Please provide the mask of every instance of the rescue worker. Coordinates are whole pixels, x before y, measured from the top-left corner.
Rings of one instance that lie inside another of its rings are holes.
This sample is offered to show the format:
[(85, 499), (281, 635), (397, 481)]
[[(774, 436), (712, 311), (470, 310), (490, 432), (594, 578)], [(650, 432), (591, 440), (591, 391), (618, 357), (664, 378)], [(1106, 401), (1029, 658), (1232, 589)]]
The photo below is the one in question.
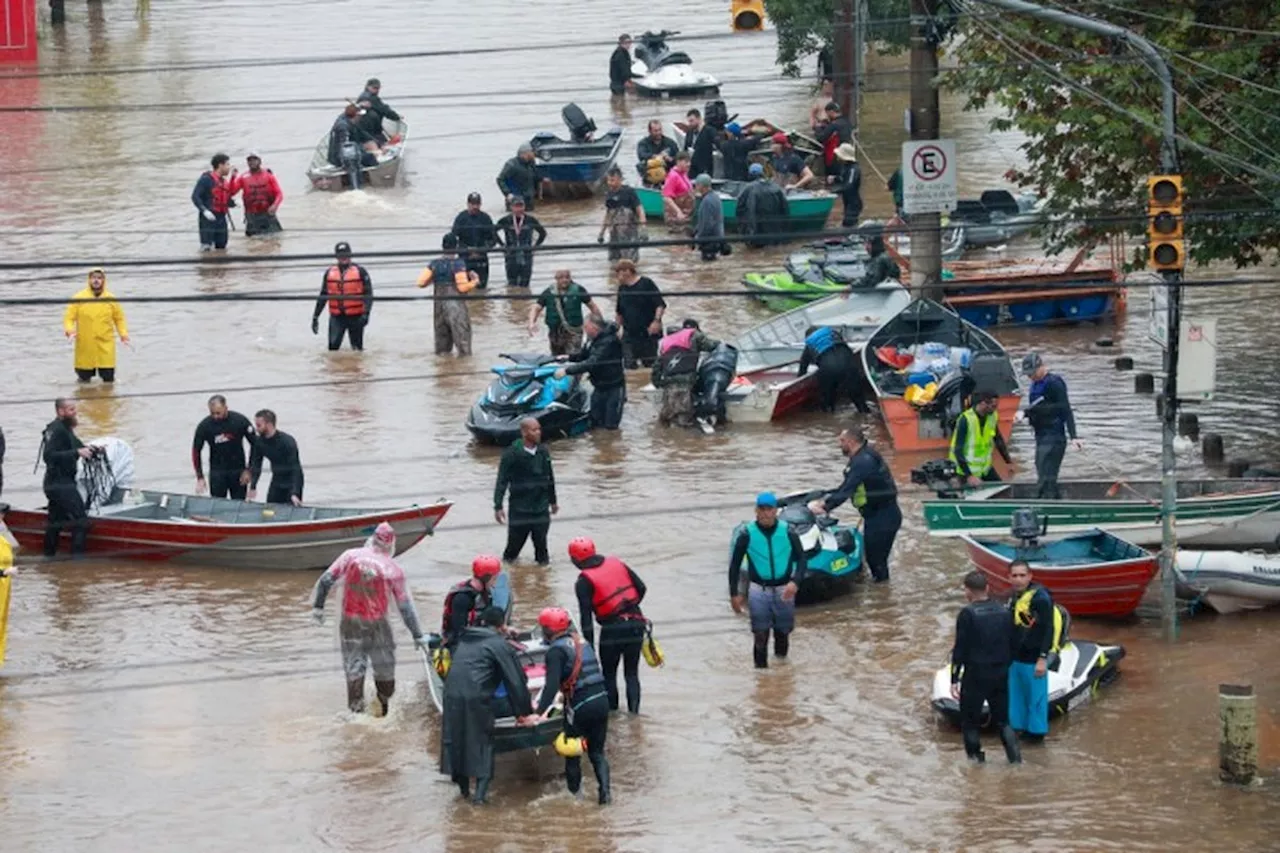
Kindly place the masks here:
[(457, 214), (453, 223), (452, 232), (458, 239), (458, 245), (464, 256), (468, 270), (477, 274), (479, 289), (486, 289), (489, 278), (489, 267), (488, 250), (498, 244), (497, 234), (494, 223), (489, 214), (481, 210), (482, 198), (479, 192), (471, 192), (468, 196), (465, 210)]
[(560, 356), (571, 363), (557, 370), (555, 375), (558, 379), (568, 375), (588, 374), (592, 384), (592, 393), (590, 401), (590, 422), (593, 428), (615, 430), (619, 428), (627, 398), (622, 344), (617, 327), (594, 315), (586, 317), (584, 326), (587, 342), (581, 349), (567, 356)]
[(857, 162), (857, 152), (854, 144), (845, 142), (835, 149), (838, 167), (837, 178), (831, 189), (841, 196), (843, 207), (842, 228), (856, 228), (863, 208), (861, 193), (861, 184), (862, 178), (860, 166)]
[(230, 181), (230, 196), (242, 192), (245, 215), (245, 236), (250, 237), (283, 231), (276, 214), (284, 197), (279, 183), (271, 170), (263, 168), (260, 155), (256, 151), (249, 153), (246, 160), (249, 170), (246, 174), (234, 176)]
[(322, 279), (322, 288), (315, 304), (311, 325), (312, 334), (319, 334), (319, 317), (327, 304), (329, 313), (328, 350), (333, 351), (340, 349), (344, 336), (349, 336), (351, 348), (357, 351), (363, 351), (364, 330), (368, 323), (373, 302), (372, 281), (366, 269), (351, 260), (352, 253), (348, 242), (338, 242), (334, 248), (336, 264), (327, 269)]
[(635, 262), (623, 259), (614, 265), (615, 279), (618, 285), (615, 318), (617, 326), (621, 329), (625, 363), (626, 369), (633, 369), (639, 366), (650, 367), (657, 355), (657, 345), (662, 333), (662, 320), (667, 306), (662, 294), (655, 282), (648, 276), (639, 276)]
[(645, 186), (656, 187), (663, 186), (667, 173), (673, 166), (679, 152), (676, 142), (664, 134), (661, 120), (654, 119), (649, 121), (647, 126), (648, 134), (637, 143), (637, 170)]
[(633, 570), (617, 557), (598, 555), (594, 541), (586, 537), (578, 537), (569, 542), (568, 551), (571, 560), (580, 572), (574, 589), (580, 610), (580, 628), (586, 643), (595, 647), (593, 619), (600, 623), (600, 640), (597, 646), (607, 692), (609, 710), (614, 711), (619, 708), (619, 693), (617, 685), (617, 671), (620, 662), (623, 668), (628, 712), (633, 715), (639, 714), (641, 695), (639, 665), (648, 623), (639, 607), (646, 594), (646, 586)]
[(503, 246), (507, 286), (529, 288), (531, 280), (534, 257), (532, 248), (543, 245), (547, 236), (546, 230), (534, 216), (526, 213), (526, 202), (522, 196), (513, 196), (510, 200), (510, 212), (499, 219), (496, 224), (499, 240), (498, 245)]
[[(195, 431), (192, 447), (192, 461), (196, 476), (196, 494), (203, 494), (207, 489), (212, 497), (245, 500), (251, 475), (246, 460), (245, 445), (252, 447), (255, 435), (254, 425), (242, 414), (228, 409), (226, 398), (220, 394), (209, 397), (208, 406), (209, 415), (200, 421)], [(206, 483), (202, 463), (202, 453), (206, 443), (209, 448), (209, 478)]]
[(722, 254), (727, 255), (732, 251), (728, 243), (724, 242), (725, 226), (721, 195), (712, 188), (712, 180), (708, 174), (700, 174), (695, 181), (695, 192), (698, 197), (695, 220), (694, 234), (695, 246), (700, 253), (703, 261), (714, 261)]
[(1050, 372), (1037, 352), (1031, 352), (1022, 361), (1022, 373), (1031, 379), (1026, 409), (1019, 415), (1030, 422), (1035, 436), (1036, 453), (1035, 460), (1039, 499), (1057, 499), (1062, 497), (1058, 481), (1059, 472), (1067, 448), (1068, 436), (1077, 451), (1084, 447), (1077, 436), (1076, 424), (1065, 381), (1059, 376)]
[[(493, 729), (495, 692), (502, 685), (521, 726), (535, 724), (526, 676), (516, 652), (507, 641), (504, 630), (505, 617), (501, 609), (489, 606), (481, 615), (479, 622), (464, 629), (451, 656), (451, 665), (444, 679), (440, 770), (457, 784), (463, 797), (470, 796), (474, 804), (485, 804), (494, 769)], [(473, 796), (470, 783), (473, 777), (477, 781)]]
[(889, 558), (896, 535), (902, 524), (902, 516), (897, 501), (897, 490), (892, 474), (880, 454), (869, 445), (861, 427), (849, 427), (841, 432), (838, 440), (842, 452), (849, 460), (844, 470), (842, 486), (823, 497), (810, 502), (809, 507), (816, 514), (829, 513), (849, 499), (861, 514), (864, 522), (864, 546), (867, 564), (875, 582), (889, 581)]
[(632, 87), (631, 81), (639, 76), (634, 74), (632, 70), (632, 59), (631, 50), (633, 42), (629, 34), (619, 35), (618, 44), (611, 56), (609, 65), (610, 75), (610, 90), (613, 95), (623, 95), (627, 89)]
[[(733, 545), (729, 565), (729, 590), (734, 613), (742, 613), (745, 590), (753, 638), (753, 660), (756, 668), (768, 668), (768, 636), (773, 631), (775, 657), (785, 658), (789, 650), (789, 636), (795, 626), (795, 597), (806, 573), (806, 559), (804, 549), (796, 534), (778, 518), (778, 498), (771, 492), (758, 494), (756, 499), (755, 520), (744, 524)], [(747, 573), (742, 575), (743, 559), (747, 560)]]
[(228, 239), (228, 210), (233, 205), (231, 184), (237, 173), (231, 168), (229, 155), (218, 153), (211, 158), (211, 169), (201, 174), (193, 189), (191, 199), (198, 211), (198, 228), (201, 250), (225, 249)]
[(864, 275), (852, 289), (868, 289), (873, 288), (887, 280), (900, 281), (901, 271), (899, 267), (888, 254), (882, 235), (874, 235), (867, 240), (865, 247), (870, 257), (866, 265)]
[(508, 210), (512, 208), (516, 197), (522, 198), (528, 210), (532, 211), (535, 206), (535, 195), (543, 183), (549, 183), (549, 180), (541, 178), (537, 169), (535, 152), (529, 143), (519, 145), (516, 156), (506, 161), (496, 180), (497, 184), (502, 195), (507, 201)]
[(694, 107), (687, 112), (686, 121), (686, 135), (682, 149), (691, 153), (691, 164), (690, 173), (696, 178), (705, 175), (712, 177), (714, 169), (714, 155), (717, 145), (715, 129), (704, 123), (701, 112)]
[(993, 455), (997, 450), (1005, 463), (1012, 466), (1012, 460), (998, 426), (998, 395), (988, 389), (974, 393), (971, 407), (962, 412), (956, 423), (951, 437), (949, 457), (966, 486), (976, 487), (985, 482), (1001, 482), (1000, 477), (993, 464)]
[(102, 268), (93, 268), (87, 275), (88, 286), (75, 294), (65, 310), (63, 323), (65, 338), (74, 339), (74, 368), (80, 382), (89, 382), (97, 374), (106, 383), (114, 383), (116, 363), (115, 336), (119, 336), (121, 342), (128, 344), (130, 339), (124, 313), (115, 296), (106, 289), (106, 274)]
[(784, 189), (765, 177), (763, 164), (753, 162), (747, 169), (750, 181), (741, 191), (737, 200), (737, 227), (739, 232), (745, 236), (747, 245), (756, 248), (761, 248), (784, 240), (788, 229), (789, 205)]
[[(609, 698), (600, 661), (591, 645), (570, 631), (571, 619), (567, 611), (557, 606), (541, 610), (538, 619), (544, 640), (549, 646), (545, 659), (546, 672), (544, 685), (536, 709), (536, 714), (547, 715), (558, 692), (564, 694), (563, 737), (568, 740), (584, 737), (586, 752), (598, 782), (598, 804), (605, 805), (611, 803), (610, 769), (605, 754), (609, 712)], [(565, 756), (566, 783), (569, 791), (576, 796), (581, 791), (582, 775), (580, 756)]]
[(664, 426), (690, 427), (694, 425), (693, 389), (697, 381), (700, 353), (714, 351), (721, 343), (702, 332), (696, 319), (685, 319), (680, 329), (663, 337), (658, 343), (658, 355), (651, 372), (651, 382), (662, 391), (659, 421)]
[(381, 146), (388, 143), (383, 121), (401, 122), (401, 116), (380, 98), (381, 82), (376, 78), (369, 78), (361, 94), (357, 97), (356, 102), (364, 108), (365, 112), (360, 123), (362, 128)]
[(1030, 566), (1025, 560), (1016, 559), (1009, 566), (1010, 581), (1013, 591), (1009, 604), (1012, 613), (1015, 632), (1015, 645), (1008, 675), (1009, 725), (1026, 740), (1040, 743), (1048, 732), (1048, 672), (1050, 655), (1055, 653), (1061, 640), (1061, 619), (1048, 590), (1032, 579)]
[(455, 585), (445, 596), (440, 634), (445, 647), (451, 650), (457, 643), (464, 629), (477, 623), (484, 610), (493, 605), (492, 590), (501, 570), (501, 562), (497, 556), (481, 555), (472, 560), (472, 576)]
[(455, 297), (469, 293), (479, 286), (479, 278), (476, 272), (468, 270), (466, 262), (457, 256), (458, 238), (453, 232), (444, 235), (442, 242), (442, 254), (430, 262), (417, 281), (418, 288), (423, 288), (435, 284), (435, 294), (433, 311), (435, 350), (436, 355), (447, 355), (456, 347), (458, 356), (470, 356), (472, 352), (472, 331), (467, 301)]
[(989, 710), (990, 725), (998, 731), (1009, 763), (1020, 763), (1022, 759), (1016, 734), (1008, 722), (1009, 708), (1009, 671), (1014, 641), (1013, 621), (1007, 608), (989, 598), (986, 575), (975, 569), (964, 576), (963, 585), (967, 604), (957, 616), (955, 642), (951, 656), (951, 694), (960, 704), (961, 730), (967, 758), (980, 763), (986, 760), (981, 748), (980, 731), (984, 721), (984, 703)]
[(368, 134), (358, 122), (360, 111), (356, 104), (349, 103), (339, 115), (331, 128), (327, 157), (327, 161), (334, 166), (346, 169), (345, 150), (348, 145), (354, 146), (360, 159), (361, 166), (366, 168), (377, 166), (378, 141)]
[(816, 365), (821, 409), (826, 412), (835, 412), (840, 392), (844, 391), (860, 413), (870, 412), (862, 387), (861, 373), (857, 357), (837, 329), (827, 326), (811, 326), (807, 330), (799, 366), (798, 376), (804, 376), (811, 365)]
[(252, 443), (249, 466), (250, 480), (247, 500), (256, 500), (257, 485), (262, 473), (264, 460), (271, 462), (272, 479), (266, 495), (266, 503), (302, 505), (304, 474), (300, 461), (298, 446), (293, 437), (277, 429), (277, 416), (272, 410), (262, 409), (255, 414), (254, 424), (256, 436)]
[(373, 717), (386, 716), (395, 687), (395, 640), (388, 618), (388, 606), (393, 600), (417, 647), (426, 649), (426, 642), (402, 569), (394, 559), (396, 539), (393, 527), (385, 521), (380, 523), (362, 547), (343, 551), (318, 580), (313, 591), (313, 619), (323, 625), (325, 600), (333, 586), (341, 582), (344, 586), (339, 636), (347, 687), (348, 708), (356, 714), (365, 711), (364, 689), (366, 672), (371, 668), (376, 695), (371, 710)]
[(807, 187), (816, 181), (816, 177), (803, 158), (794, 149), (786, 132), (778, 131), (771, 136), (772, 160), (775, 181), (784, 188), (800, 189)]
[(635, 262), (639, 257), (639, 247), (635, 245), (619, 245), (647, 241), (647, 222), (642, 203), (634, 188), (624, 184), (621, 169), (614, 167), (608, 171), (606, 178), (605, 214), (597, 238), (597, 243), (609, 242), (608, 260), (617, 261), (625, 258)]
[[(559, 513), (552, 460), (546, 448), (541, 442), (541, 428), (537, 419), (529, 417), (520, 422), (521, 437), (505, 450), (500, 460), (494, 494), (494, 510), (496, 523), (508, 525), (508, 541), (502, 557), (505, 562), (514, 563), (526, 543), (532, 537), (535, 551), (535, 562), (543, 567), (550, 564), (547, 537), (552, 515)], [(503, 510), (503, 500), (510, 489), (509, 514)]]
[(527, 327), (531, 337), (535, 335), (539, 318), (544, 311), (551, 355), (567, 355), (580, 349), (583, 341), (584, 307), (603, 325), (603, 318), (599, 308), (588, 292), (573, 281), (571, 272), (566, 269), (556, 270), (554, 285), (543, 291), (530, 309)]
[(59, 397), (55, 402), (55, 419), (48, 424), (43, 432), (40, 455), (46, 467), (43, 482), (43, 490), (48, 502), (47, 519), (43, 547), (44, 557), (55, 557), (62, 530), (69, 527), (71, 536), (70, 549), (73, 557), (83, 555), (86, 549), (89, 522), (85, 505), (76, 483), (78, 460), (91, 458), (93, 451), (84, 445), (74, 432), (77, 423), (77, 405), (75, 400)]
[(749, 171), (750, 157), (757, 147), (759, 141), (754, 135), (746, 134), (737, 122), (729, 122), (724, 126), (725, 138), (721, 143), (723, 177), (730, 181), (746, 182), (752, 179)]
[(819, 114), (816, 105), (811, 112), (811, 127), (817, 142), (822, 146), (828, 185), (836, 182), (837, 170), (836, 150), (839, 146), (853, 141), (853, 129), (850, 120), (844, 116), (838, 103), (831, 101), (824, 106), (825, 120)]

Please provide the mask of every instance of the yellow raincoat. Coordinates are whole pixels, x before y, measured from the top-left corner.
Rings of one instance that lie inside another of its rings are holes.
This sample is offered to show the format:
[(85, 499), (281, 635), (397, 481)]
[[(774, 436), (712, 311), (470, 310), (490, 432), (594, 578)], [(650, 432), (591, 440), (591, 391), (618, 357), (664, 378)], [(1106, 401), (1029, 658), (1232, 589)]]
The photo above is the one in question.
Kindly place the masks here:
[[(7, 622), (12, 579), (9, 573), (0, 578), (0, 665), (3, 665), (5, 657), (7, 633)], [(4, 535), (0, 532), (0, 572), (12, 568), (13, 562), (12, 548)]]
[(88, 286), (74, 295), (74, 299), (89, 299), (93, 302), (70, 302), (64, 316), (64, 331), (75, 333), (75, 369), (86, 370), (115, 367), (116, 357), (115, 335), (125, 338), (129, 335), (122, 308), (105, 286), (100, 296), (96, 296)]

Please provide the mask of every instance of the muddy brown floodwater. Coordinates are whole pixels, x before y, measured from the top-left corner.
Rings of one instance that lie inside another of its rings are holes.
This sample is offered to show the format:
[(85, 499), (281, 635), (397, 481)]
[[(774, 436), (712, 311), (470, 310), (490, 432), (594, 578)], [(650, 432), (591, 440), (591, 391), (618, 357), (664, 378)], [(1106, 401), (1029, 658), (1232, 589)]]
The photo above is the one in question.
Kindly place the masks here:
[[(636, 375), (622, 431), (553, 444), (563, 509), (551, 532), (555, 565), (512, 572), (521, 618), (571, 598), (575, 573), (563, 554), (568, 538), (585, 532), (641, 572), (669, 665), (644, 674), (644, 715), (612, 724), (615, 806), (604, 811), (569, 799), (549, 757), (503, 759), (491, 808), (472, 809), (436, 771), (437, 723), (403, 633), (400, 693), (388, 720), (352, 720), (345, 714), (335, 635), (307, 619), (311, 574), (244, 573), (101, 561), (30, 568), (17, 581), (0, 703), (0, 850), (668, 851), (673, 850), (1268, 850), (1278, 845), (1275, 786), (1242, 792), (1216, 784), (1216, 684), (1239, 679), (1257, 684), (1265, 769), (1280, 761), (1275, 613), (1188, 620), (1175, 647), (1162, 643), (1156, 622), (1077, 623), (1076, 633), (1126, 644), (1123, 678), (1016, 767), (967, 765), (956, 733), (936, 727), (927, 704), (931, 675), (948, 651), (965, 560), (959, 544), (924, 537), (917, 490), (903, 489), (906, 524), (893, 557), (893, 583), (802, 614), (789, 662), (759, 674), (750, 667), (748, 628), (726, 603), (726, 537), (757, 491), (836, 483), (840, 469), (832, 419), (812, 414), (776, 427), (732, 427), (711, 436), (662, 429)], [(629, 153), (649, 117), (679, 118), (688, 104), (630, 101), (612, 116), (605, 78), (608, 48), (565, 50), (555, 44), (662, 26), (704, 34), (727, 26), (725, 3), (654, 0), (642, 15), (583, 0), (547, 7), (509, 2), (168, 2), (135, 22), (131, 3), (74, 5), (65, 37), (44, 44), (44, 67), (124, 66), (257, 56), (306, 56), (532, 44), (540, 50), (411, 60), (0, 81), (5, 105), (96, 105), (332, 99), (331, 103), (6, 115), (0, 238), (5, 260), (104, 260), (118, 296), (316, 291), (322, 263), (129, 269), (120, 258), (196, 256), (190, 187), (212, 151), (260, 149), (286, 190), (281, 241), (249, 247), (233, 234), (232, 251), (256, 254), (325, 252), (340, 238), (360, 251), (433, 247), (472, 188), (493, 199), (496, 170), (533, 131), (559, 128), (559, 107), (572, 97), (598, 120), (627, 127)], [(478, 552), (498, 550), (504, 535), (489, 514), (496, 453), (471, 447), (462, 421), (498, 352), (527, 347), (522, 305), (497, 299), (473, 308), (476, 356), (466, 361), (433, 356), (429, 303), (383, 303), (374, 313), (366, 352), (329, 354), (308, 329), (309, 302), (126, 305), (136, 351), (121, 350), (117, 388), (82, 388), (82, 435), (118, 435), (134, 445), (140, 479), (154, 488), (190, 489), (188, 441), (208, 394), (221, 389), (240, 412), (270, 405), (302, 446), (310, 502), (378, 506), (448, 497), (456, 503), (436, 536), (403, 559), (425, 623), (435, 625), (442, 595)], [(1121, 327), (1000, 333), (1015, 354), (1034, 346), (1069, 380), (1087, 450), (1067, 457), (1067, 476), (1154, 476), (1158, 453), (1153, 403), (1110, 366), (1117, 351), (1152, 369), (1157, 351), (1145, 338), (1146, 293), (1135, 290)], [(1263, 287), (1246, 285), (1191, 298), (1190, 313), (1221, 318), (1220, 399), (1201, 408), (1204, 427), (1225, 432), (1233, 454), (1280, 459), (1267, 357), (1280, 342)], [(8, 501), (37, 505), (39, 480), (27, 469), (55, 395), (77, 393), (57, 306), (4, 307), (7, 375), (0, 418), (9, 440)], [(402, 186), (383, 192), (337, 195), (308, 192), (303, 169), (340, 103), (373, 74), (415, 130)], [(805, 83), (775, 79), (772, 35), (688, 42), (697, 64), (721, 76), (731, 112), (801, 124), (811, 101)], [(642, 267), (669, 293), (672, 317), (697, 316), (712, 335), (731, 336), (766, 318), (764, 308), (739, 298), (679, 298), (682, 291), (736, 288), (741, 273), (779, 258), (745, 251), (706, 267), (684, 251), (646, 248)], [(943, 127), (958, 141), (965, 188), (994, 185), (1018, 156), (1017, 139), (995, 136), (947, 95)], [(896, 157), (906, 96), (901, 64), (878, 69), (863, 115), (863, 137), (882, 172)], [(590, 241), (601, 216), (598, 201), (539, 209), (555, 243)], [(82, 270), (6, 272), (2, 293), (64, 298), (83, 285)], [(539, 257), (535, 289), (563, 264), (593, 290), (607, 285), (602, 252)], [(369, 263), (379, 294), (410, 295), (420, 261)], [(886, 215), (890, 199), (867, 168), (868, 215)], [(338, 378), (369, 382), (238, 393), (243, 386), (321, 383)], [(1016, 433), (1013, 454), (1029, 470), (1031, 441)], [(1182, 465), (1200, 471), (1197, 450), (1185, 447)], [(1116, 338), (1112, 351), (1092, 347), (1102, 333)], [(921, 460), (892, 459), (900, 475)]]

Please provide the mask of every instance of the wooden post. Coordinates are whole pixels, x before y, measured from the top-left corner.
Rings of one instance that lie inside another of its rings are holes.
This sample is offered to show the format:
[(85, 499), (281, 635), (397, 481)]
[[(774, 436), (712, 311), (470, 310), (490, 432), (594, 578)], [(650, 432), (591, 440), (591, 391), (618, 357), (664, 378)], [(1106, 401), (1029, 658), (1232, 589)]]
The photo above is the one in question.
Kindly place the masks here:
[(1258, 749), (1256, 722), (1256, 699), (1252, 685), (1219, 684), (1220, 741), (1219, 746), (1220, 768), (1220, 778), (1223, 782), (1245, 785), (1253, 783), (1257, 771)]

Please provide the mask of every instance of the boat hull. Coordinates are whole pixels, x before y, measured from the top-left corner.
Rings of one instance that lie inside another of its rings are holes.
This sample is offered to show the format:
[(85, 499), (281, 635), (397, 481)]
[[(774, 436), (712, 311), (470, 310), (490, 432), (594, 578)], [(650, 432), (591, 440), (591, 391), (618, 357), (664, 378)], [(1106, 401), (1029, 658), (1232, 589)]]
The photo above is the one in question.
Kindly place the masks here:
[(1200, 551), (1179, 549), (1177, 553), (1177, 569), (1179, 580), (1194, 590), (1197, 596), (1216, 612), (1226, 614), (1280, 605), (1280, 557), (1268, 554), (1225, 551)]
[[(924, 501), (924, 518), (930, 535), (944, 537), (989, 537), (1007, 534), (1013, 511), (1030, 507), (1047, 523), (1049, 540), (1102, 528), (1142, 547), (1159, 547), (1162, 537), (1158, 482), (1060, 481), (1065, 497), (1060, 500), (1036, 499), (1035, 484), (1012, 484), (975, 490), (963, 499), (933, 499)], [(1176, 508), (1179, 545), (1237, 549), (1275, 549), (1280, 543), (1280, 480), (1182, 481)]]
[[(793, 233), (818, 233), (824, 229), (835, 203), (835, 195), (819, 194), (788, 198), (788, 230)], [(651, 187), (637, 187), (636, 191), (639, 196), (647, 219), (662, 220), (665, 215), (661, 191)], [(722, 210), (727, 231), (736, 228), (736, 199), (728, 194), (722, 194)]]
[[(402, 138), (394, 155), (374, 166), (361, 168), (361, 188), (394, 186), (398, 179), (408, 140), (408, 124), (402, 122), (384, 122), (384, 127), (390, 137), (398, 133)], [(329, 134), (324, 134), (306, 174), (316, 190), (340, 192), (351, 188), (349, 177), (344, 169), (332, 165), (326, 160)]]
[[(403, 553), (430, 534), (452, 505), (447, 502), (389, 510), (371, 510), (362, 514), (314, 521), (235, 523), (128, 518), (102, 514), (91, 516), (86, 550), (89, 557), (238, 569), (300, 570), (325, 570), (343, 550), (361, 546), (381, 521), (389, 522), (397, 534), (397, 554)], [(42, 553), (47, 512), (10, 509), (3, 519), (16, 539), (30, 554)], [(285, 512), (296, 508), (261, 505), (261, 518), (272, 518), (266, 513)], [(222, 499), (186, 496), (195, 505), (211, 504)], [(69, 534), (64, 532), (60, 546), (64, 553), (69, 544)]]
[(535, 137), (531, 142), (538, 160), (537, 164), (539, 175), (551, 181), (544, 194), (554, 197), (587, 195), (603, 181), (608, 171), (615, 163), (621, 146), (623, 134), (620, 129), (612, 129), (597, 140), (585, 143), (575, 143), (546, 134)]
[[(949, 450), (951, 433), (944, 431), (940, 421), (931, 418), (921, 417), (920, 410), (904, 401), (901, 397), (878, 397), (878, 404), (882, 417), (890, 434), (896, 451), (906, 453), (942, 451)], [(1007, 442), (1012, 429), (1013, 420), (1021, 401), (1020, 395), (1001, 395), (998, 401), (998, 429)]]
[(847, 287), (827, 281), (818, 283), (810, 282), (797, 282), (789, 273), (765, 274), (752, 274), (744, 275), (742, 282), (746, 288), (770, 309), (778, 311), (790, 311), (834, 294), (846, 293)]
[[(1028, 555), (1033, 577), (1050, 591), (1055, 602), (1063, 606), (1073, 616), (1124, 617), (1133, 614), (1158, 568), (1156, 556), (1121, 541), (1124, 547), (1118, 550), (1130, 554), (1125, 559), (1103, 560), (1067, 565), (1054, 562), (1052, 553), (1039, 558), (1034, 552)], [(1018, 555), (1016, 547), (968, 537), (962, 537), (971, 562), (987, 576), (990, 593), (997, 598), (1007, 598), (1013, 594), (1009, 573), (1009, 566)], [(1047, 546), (1064, 545), (1069, 543), (1057, 542)], [(1086, 535), (1090, 539), (1096, 539), (1096, 535)]]

